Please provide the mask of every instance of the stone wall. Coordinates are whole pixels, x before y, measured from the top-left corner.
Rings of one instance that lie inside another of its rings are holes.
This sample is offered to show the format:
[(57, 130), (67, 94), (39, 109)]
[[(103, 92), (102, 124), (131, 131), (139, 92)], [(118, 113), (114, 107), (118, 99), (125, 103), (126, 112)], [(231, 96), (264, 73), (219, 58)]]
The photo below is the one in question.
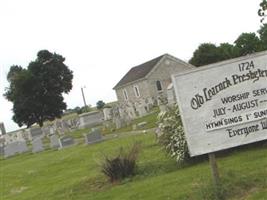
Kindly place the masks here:
[[(141, 99), (145, 99), (150, 97), (151, 95), (150, 91), (149, 86), (146, 80), (140, 81), (140, 80), (138, 81), (130, 84), (116, 90), (116, 93), (118, 101), (122, 104), (139, 102)], [(136, 96), (134, 86), (137, 86), (139, 90), (140, 97)], [(128, 100), (125, 99), (123, 91), (126, 90), (127, 92)]]

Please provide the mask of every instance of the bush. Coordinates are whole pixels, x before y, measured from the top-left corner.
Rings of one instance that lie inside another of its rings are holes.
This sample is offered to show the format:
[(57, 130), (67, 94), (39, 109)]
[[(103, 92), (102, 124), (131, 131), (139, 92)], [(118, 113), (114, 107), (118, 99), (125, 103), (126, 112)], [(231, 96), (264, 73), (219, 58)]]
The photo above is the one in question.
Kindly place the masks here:
[(137, 163), (136, 163), (138, 155), (140, 151), (140, 143), (134, 143), (132, 147), (131, 147), (127, 153), (124, 148), (120, 148), (118, 155), (112, 158), (105, 156), (104, 161), (101, 167), (102, 169), (101, 168), (102, 173), (108, 177), (111, 182), (115, 182), (134, 175), (137, 167)]
[(181, 118), (178, 107), (176, 104), (175, 106), (171, 107), (167, 107), (167, 111), (159, 113), (158, 118), (158, 125), (160, 132), (159, 141), (166, 149), (170, 154), (171, 156), (175, 158), (178, 163), (178, 164), (182, 164), (190, 158), (187, 143), (185, 137), (184, 129), (183, 128)]

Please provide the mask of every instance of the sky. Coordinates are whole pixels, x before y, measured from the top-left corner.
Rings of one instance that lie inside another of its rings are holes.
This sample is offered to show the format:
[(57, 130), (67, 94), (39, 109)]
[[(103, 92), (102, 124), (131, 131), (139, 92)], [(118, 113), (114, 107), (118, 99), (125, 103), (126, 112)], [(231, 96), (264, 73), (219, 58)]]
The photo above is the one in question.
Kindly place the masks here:
[(166, 53), (170, 54), (180, 59), (187, 61), (192, 57), (193, 53), (201, 43), (208, 42), (218, 44), (225, 42), (233, 43), (242, 32), (256, 32), (260, 27), (260, 19), (257, 15), (260, 0), (204, 0), (200, 1), (194, 0), (104, 0), (48, 0), (44, 1), (38, 0), (0, 0), (0, 122), (4, 122), (7, 131), (12, 131), (19, 128), (12, 120), (12, 103), (8, 102), (2, 95), (8, 85), (6, 77), (10, 67), (15, 64), (26, 68), (29, 62), (35, 59), (38, 51), (44, 49), (60, 54), (66, 58), (65, 64), (74, 72), (73, 87), (70, 93), (64, 96), (69, 109), (78, 106), (84, 106), (80, 87), (85, 87), (84, 91), (87, 104), (94, 106), (99, 99), (108, 102), (117, 100), (113, 88), (116, 84), (130, 68)]

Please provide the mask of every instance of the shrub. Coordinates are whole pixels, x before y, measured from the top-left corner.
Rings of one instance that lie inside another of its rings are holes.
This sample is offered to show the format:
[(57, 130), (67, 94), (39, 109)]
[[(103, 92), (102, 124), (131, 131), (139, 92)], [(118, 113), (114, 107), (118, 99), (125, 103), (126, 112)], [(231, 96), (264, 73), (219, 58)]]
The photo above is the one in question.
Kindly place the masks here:
[(158, 118), (158, 125), (160, 133), (159, 140), (159, 141), (166, 149), (170, 154), (171, 156), (175, 158), (179, 165), (180, 164), (181, 164), (188, 160), (190, 156), (189, 157), (189, 152), (182, 123), (181, 118), (178, 107), (177, 105), (171, 107), (167, 107), (167, 111), (159, 113)]
[(126, 149), (120, 148), (118, 155), (112, 158), (105, 156), (104, 161), (101, 167), (102, 169), (101, 168), (102, 173), (108, 177), (111, 182), (115, 182), (134, 175), (136, 170), (137, 164), (136, 162), (140, 151), (140, 143), (135, 142), (137, 143), (132, 144), (134, 145), (127, 151), (124, 150)]

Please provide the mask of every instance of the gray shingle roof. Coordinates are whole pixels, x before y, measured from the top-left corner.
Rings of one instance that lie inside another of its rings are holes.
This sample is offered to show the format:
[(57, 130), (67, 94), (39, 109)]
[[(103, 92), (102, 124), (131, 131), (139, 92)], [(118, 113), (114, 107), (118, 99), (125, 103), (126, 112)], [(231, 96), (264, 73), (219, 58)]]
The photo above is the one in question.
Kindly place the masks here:
[(126, 84), (140, 79), (145, 77), (154, 67), (165, 55), (165, 54), (161, 56), (160, 56), (142, 64), (134, 67), (129, 70), (124, 76), (116, 85), (113, 89), (115, 89), (118, 87), (122, 86)]

